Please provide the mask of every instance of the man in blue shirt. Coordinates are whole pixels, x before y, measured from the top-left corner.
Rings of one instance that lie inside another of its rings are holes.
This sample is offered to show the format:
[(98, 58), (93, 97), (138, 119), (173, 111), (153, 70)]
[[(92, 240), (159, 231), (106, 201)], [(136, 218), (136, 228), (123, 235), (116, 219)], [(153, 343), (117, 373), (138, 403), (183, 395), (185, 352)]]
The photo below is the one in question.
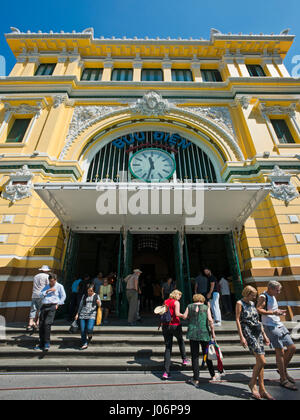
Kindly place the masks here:
[(75, 280), (72, 285), (72, 290), (70, 302), (70, 310), (69, 315), (70, 321), (73, 321), (78, 310), (78, 298), (79, 286), (82, 281), (82, 279), (80, 278), (76, 280)]
[(39, 345), (34, 350), (41, 350), (48, 351), (50, 348), (50, 343), (51, 327), (53, 324), (58, 307), (63, 305), (66, 298), (66, 294), (63, 286), (57, 282), (57, 276), (54, 274), (49, 274), (49, 285), (45, 286), (41, 293), (41, 298), (43, 298), (40, 316), (40, 322), (39, 331), (40, 341)]

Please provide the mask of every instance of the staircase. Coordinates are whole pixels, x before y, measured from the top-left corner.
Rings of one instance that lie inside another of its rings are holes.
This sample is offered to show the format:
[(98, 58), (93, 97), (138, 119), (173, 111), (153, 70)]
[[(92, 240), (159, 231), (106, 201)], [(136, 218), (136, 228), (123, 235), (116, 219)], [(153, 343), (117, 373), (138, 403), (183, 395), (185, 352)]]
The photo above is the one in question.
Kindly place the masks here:
[[(152, 320), (147, 320), (141, 326), (133, 327), (128, 327), (124, 321), (113, 320), (108, 326), (95, 327), (93, 340), (88, 349), (84, 351), (79, 350), (80, 344), (80, 334), (68, 334), (69, 327), (67, 323), (59, 323), (53, 326), (51, 346), (49, 353), (36, 352), (32, 349), (38, 342), (38, 335), (28, 335), (22, 325), (13, 325), (7, 328), (6, 339), (0, 343), (0, 372), (49, 372), (74, 371), (78, 372), (125, 371), (159, 371), (163, 370), (164, 348), (164, 343), (161, 331), (158, 331), (156, 322)], [(245, 370), (252, 369), (254, 362), (254, 358), (249, 352), (240, 346), (239, 339), (234, 322), (224, 322), (222, 327), (216, 329), (217, 340), (222, 350), (224, 358), (224, 366), (226, 370)], [(180, 354), (176, 340), (174, 339), (172, 362), (173, 362), (172, 370), (190, 371), (192, 367), (182, 367)], [(266, 348), (267, 368), (276, 368), (275, 355), (273, 350)], [(295, 341), (297, 352), (290, 367), (300, 368), (300, 340)], [(187, 353), (189, 358), (189, 344), (186, 340)], [(291, 329), (293, 324), (286, 325)]]

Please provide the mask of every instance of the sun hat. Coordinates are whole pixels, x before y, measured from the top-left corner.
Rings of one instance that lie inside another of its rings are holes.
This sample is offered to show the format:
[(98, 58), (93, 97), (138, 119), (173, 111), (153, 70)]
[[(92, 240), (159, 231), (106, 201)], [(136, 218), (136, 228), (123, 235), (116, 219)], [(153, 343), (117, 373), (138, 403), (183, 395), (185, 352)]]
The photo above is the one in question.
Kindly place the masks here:
[(52, 270), (47, 266), (47, 265), (43, 265), (39, 270), (39, 271), (48, 272)]
[(138, 273), (142, 274), (142, 271), (139, 269), (134, 269), (133, 273), (134, 271), (134, 273)]
[(163, 306), (159, 306), (154, 309), (154, 313), (157, 315), (164, 315), (167, 311), (168, 309), (166, 305), (161, 305)]

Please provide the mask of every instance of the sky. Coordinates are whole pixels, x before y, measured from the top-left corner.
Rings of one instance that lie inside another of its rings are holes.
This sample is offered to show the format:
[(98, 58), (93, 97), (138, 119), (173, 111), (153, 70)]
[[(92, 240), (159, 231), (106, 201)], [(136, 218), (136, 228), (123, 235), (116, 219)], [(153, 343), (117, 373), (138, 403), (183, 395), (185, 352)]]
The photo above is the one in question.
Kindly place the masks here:
[(296, 35), (294, 44), (284, 62), (290, 72), (296, 64), (292, 63), (293, 57), (299, 55), (300, 60), (300, 0), (212, 0), (99, 0), (49, 0), (45, 2), (38, 0), (14, 0), (1, 2), (0, 28), (0, 55), (5, 58), (7, 75), (15, 63), (14, 57), (7, 45), (4, 34), (11, 32), (10, 27), (17, 27), (23, 32), (32, 31), (55, 32), (75, 30), (79, 32), (89, 27), (95, 27), (95, 37), (134, 37), (143, 38), (147, 36), (151, 37), (194, 38), (210, 39), (210, 29), (215, 28), (224, 33), (262, 33), (267, 34), (274, 33), (279, 34), (283, 29), (291, 28), (291, 34)]

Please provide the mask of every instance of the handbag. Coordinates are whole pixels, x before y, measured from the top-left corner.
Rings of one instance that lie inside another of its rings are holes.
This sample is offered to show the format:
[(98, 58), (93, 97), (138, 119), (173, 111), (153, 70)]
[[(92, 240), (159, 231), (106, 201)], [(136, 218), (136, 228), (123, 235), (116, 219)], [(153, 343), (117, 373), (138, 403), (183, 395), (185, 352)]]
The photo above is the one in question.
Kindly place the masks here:
[(102, 311), (101, 307), (98, 307), (96, 319), (96, 326), (100, 326), (102, 322)]
[(208, 349), (207, 358), (212, 361), (217, 360), (217, 356), (215, 348), (215, 344), (209, 344)]
[(73, 334), (78, 332), (79, 330), (78, 322), (75, 319), (71, 325), (69, 331), (69, 333)]

